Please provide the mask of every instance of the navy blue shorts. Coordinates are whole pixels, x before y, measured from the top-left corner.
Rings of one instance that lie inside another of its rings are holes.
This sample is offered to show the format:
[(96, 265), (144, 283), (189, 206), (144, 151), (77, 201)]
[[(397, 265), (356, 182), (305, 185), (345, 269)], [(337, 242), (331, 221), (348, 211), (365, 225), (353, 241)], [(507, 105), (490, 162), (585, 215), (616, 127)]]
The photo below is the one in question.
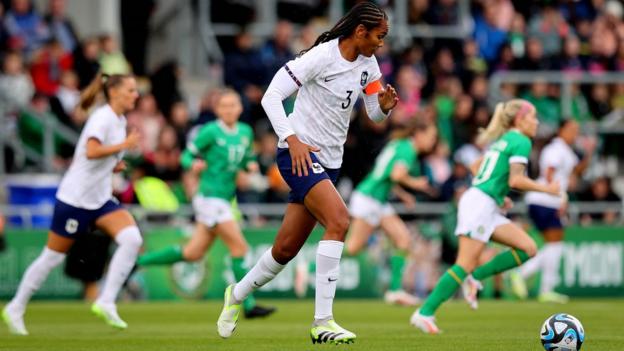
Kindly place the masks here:
[(83, 233), (87, 233), (92, 227), (97, 219), (109, 213), (116, 211), (122, 207), (117, 201), (111, 200), (107, 201), (103, 206), (95, 210), (91, 210), (75, 207), (65, 203), (57, 199), (55, 204), (51, 227), (51, 231), (62, 236), (73, 238), (77, 235)]
[(538, 205), (530, 204), (528, 207), (528, 213), (535, 226), (538, 230), (543, 231), (549, 229), (555, 229), (562, 228), (563, 226), (560, 220), (557, 209), (547, 207)]
[(291, 203), (303, 203), (305, 197), (311, 188), (324, 179), (329, 179), (335, 186), (340, 170), (338, 169), (332, 169), (324, 168), (320, 163), (317, 157), (312, 153), (310, 153), (314, 168), (308, 168), (308, 176), (303, 175), (300, 177), (296, 174), (292, 175), (292, 161), (288, 148), (278, 148), (276, 160), (281, 175), (291, 189), (288, 201)]

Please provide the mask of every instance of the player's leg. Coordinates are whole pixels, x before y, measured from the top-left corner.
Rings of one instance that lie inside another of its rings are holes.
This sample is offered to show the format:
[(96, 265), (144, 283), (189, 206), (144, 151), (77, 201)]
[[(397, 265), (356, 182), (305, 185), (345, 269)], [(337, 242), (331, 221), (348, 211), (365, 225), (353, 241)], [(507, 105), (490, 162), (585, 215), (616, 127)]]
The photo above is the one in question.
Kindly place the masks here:
[(349, 226), (349, 215), (346, 205), (330, 180), (326, 179), (313, 186), (305, 197), (304, 203), (306, 207), (312, 214), (324, 226), (325, 231), (321, 240), (318, 245), (316, 260), (316, 280), (314, 324), (310, 334), (313, 342), (349, 343), (355, 340), (355, 334), (341, 327), (334, 322), (333, 311), (333, 303), (337, 282), (339, 278), (339, 265), (343, 250), (345, 237)]
[(544, 231), (545, 244), (541, 251), (543, 256), (541, 262), (542, 275), (540, 285), (540, 293), (538, 297), (538, 301), (547, 302), (564, 303), (568, 302), (569, 297), (565, 295), (559, 294), (554, 291), (559, 282), (559, 272), (563, 250), (563, 244), (564, 232), (562, 227), (552, 227)]
[[(244, 264), (245, 256), (249, 250), (248, 245), (243, 235), (237, 222), (233, 220), (227, 220), (215, 226), (214, 231), (223, 241), (228, 248), (231, 256), (232, 271), (236, 281), (241, 281), (248, 272)], [(243, 310), (246, 318), (263, 317), (269, 315), (276, 310), (272, 307), (265, 307), (257, 305), (253, 293), (250, 293), (243, 302)]]
[(159, 250), (145, 253), (138, 258), (137, 264), (141, 266), (158, 265), (169, 265), (174, 263), (183, 261), (194, 262), (200, 260), (211, 246), (216, 237), (215, 233), (210, 231), (208, 227), (202, 223), (197, 222), (195, 226), (193, 233), (189, 241), (184, 245), (175, 244)]
[(74, 242), (74, 239), (69, 237), (60, 235), (51, 230), (48, 234), (48, 240), (46, 245), (38, 257), (32, 262), (23, 275), (15, 295), (11, 301), (6, 305), (2, 312), (2, 316), (11, 333), (18, 335), (29, 335), (24, 325), (23, 318), (27, 304), (32, 296), (40, 287), (46, 279), (52, 270), (63, 262), (67, 253)]
[(498, 254), (491, 260), (485, 264), (475, 269), (472, 275), (476, 280), (481, 280), (507, 270), (521, 265), (536, 254), (537, 250), (537, 246), (533, 240), (527, 233), (514, 223), (509, 222), (496, 227), (492, 236), (492, 240), (510, 247), (511, 249)]
[(386, 302), (391, 303), (410, 306), (416, 305), (420, 302), (418, 298), (404, 291), (402, 287), (404, 269), (405, 265), (405, 258), (408, 254), (411, 242), (411, 238), (409, 230), (405, 224), (398, 215), (393, 213), (382, 217), (380, 224), (383, 230), (393, 243), (396, 249), (393, 253), (390, 259), (391, 275), (389, 290), (385, 294), (385, 298)]
[(242, 302), (255, 290), (272, 280), (299, 251), (312, 231), (317, 222), (304, 205), (297, 203), (289, 203), (286, 208), (284, 219), (275, 239), (273, 247), (265, 252), (251, 270), (237, 283), (228, 287), (224, 295), (224, 307), (217, 322), (218, 332), (221, 337), (228, 338), (232, 333), (236, 326)]
[(104, 319), (110, 326), (121, 329), (127, 328), (127, 324), (118, 316), (115, 303), (117, 296), (133, 267), (136, 261), (142, 242), (142, 237), (134, 219), (128, 211), (119, 207), (102, 215), (95, 221), (95, 225), (113, 238), (117, 244), (117, 248), (109, 264), (107, 273), (102, 291), (97, 299), (92, 306), (92, 311), (97, 315)]

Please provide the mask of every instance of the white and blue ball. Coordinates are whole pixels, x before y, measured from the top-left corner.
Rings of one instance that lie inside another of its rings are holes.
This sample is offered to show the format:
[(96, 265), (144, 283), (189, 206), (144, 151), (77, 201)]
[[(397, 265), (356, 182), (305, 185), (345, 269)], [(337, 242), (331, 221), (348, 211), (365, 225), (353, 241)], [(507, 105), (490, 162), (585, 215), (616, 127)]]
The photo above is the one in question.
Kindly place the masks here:
[(549, 317), (542, 326), (540, 334), (542, 344), (547, 351), (579, 351), (585, 338), (585, 333), (582, 325), (578, 319), (571, 315), (563, 313), (559, 313)]

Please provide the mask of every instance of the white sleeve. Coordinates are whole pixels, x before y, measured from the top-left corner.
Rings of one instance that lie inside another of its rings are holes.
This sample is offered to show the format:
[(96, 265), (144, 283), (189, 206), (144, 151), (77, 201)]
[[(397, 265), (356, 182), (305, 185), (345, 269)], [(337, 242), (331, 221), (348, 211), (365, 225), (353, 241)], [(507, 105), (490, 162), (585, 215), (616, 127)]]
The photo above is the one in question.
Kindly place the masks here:
[(93, 138), (97, 139), (101, 144), (106, 144), (107, 139), (108, 135), (108, 131), (110, 124), (106, 115), (102, 113), (97, 113), (101, 110), (96, 110), (90, 117), (83, 131), (86, 135), (86, 140)]
[(295, 133), (285, 112), (282, 101), (298, 90), (299, 86), (291, 76), (287, 72), (286, 67), (282, 67), (274, 76), (263, 97), (261, 103), (280, 141), (285, 141), (287, 137)]
[(558, 150), (550, 145), (545, 148), (542, 152), (540, 162), (540, 166), (545, 170), (550, 167), (557, 169), (560, 165), (561, 159), (561, 155), (556, 151)]
[(371, 95), (363, 94), (363, 98), (365, 105), (366, 111), (369, 118), (375, 122), (381, 122), (387, 118), (391, 111), (388, 112), (388, 114), (384, 114), (379, 104), (378, 97), (378, 93), (376, 93)]

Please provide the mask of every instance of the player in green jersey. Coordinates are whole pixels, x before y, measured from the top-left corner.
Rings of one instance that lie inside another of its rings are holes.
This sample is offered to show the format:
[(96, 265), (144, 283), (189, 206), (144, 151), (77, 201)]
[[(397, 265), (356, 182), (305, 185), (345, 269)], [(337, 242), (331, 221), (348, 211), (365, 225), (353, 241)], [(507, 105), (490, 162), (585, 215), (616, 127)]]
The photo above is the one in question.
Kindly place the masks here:
[(347, 253), (354, 256), (364, 248), (370, 236), (375, 229), (380, 227), (394, 244), (397, 250), (390, 259), (391, 271), (391, 279), (389, 288), (383, 297), (387, 303), (413, 306), (419, 303), (418, 298), (402, 290), (402, 280), (405, 256), (409, 249), (411, 242), (411, 237), (407, 226), (394, 211), (388, 200), (391, 192), (395, 192), (408, 206), (414, 206), (414, 197), (399, 186), (415, 190), (426, 191), (430, 189), (427, 177), (421, 175), (418, 157), (419, 152), (425, 154), (431, 152), (437, 140), (437, 131), (435, 125), (416, 122), (404, 129), (396, 131), (391, 140), (384, 148), (376, 159), (373, 169), (356, 188), (351, 197), (349, 208), (352, 218), (350, 232), (345, 244)]
[[(537, 248), (532, 238), (522, 229), (504, 216), (504, 212), (512, 207), (512, 201), (506, 196), (510, 188), (522, 191), (536, 191), (559, 195), (560, 187), (558, 182), (543, 184), (536, 182), (525, 175), (531, 147), (531, 137), (535, 136), (539, 122), (536, 117), (535, 107), (525, 100), (515, 99), (504, 103), (499, 103), (487, 128), (480, 134), (477, 142), (482, 145), (491, 144), (488, 150), (472, 167), (475, 176), (471, 188), (465, 192), (459, 202), (457, 227), (454, 233), (459, 236), (459, 247), (456, 263), (441, 277), (436, 286), (420, 309), (416, 310), (410, 320), (411, 324), (428, 334), (436, 334), (440, 332), (436, 324), (434, 315), (439, 306), (453, 295), (461, 285), (465, 298), (472, 308), (477, 308), (477, 292), (481, 287), (480, 280), (518, 266), (536, 254)], [(483, 265), (477, 267), (478, 258), (490, 239), (510, 247), (509, 251), (502, 252)]]
[[(195, 230), (189, 242), (185, 246), (176, 245), (157, 251), (144, 254), (137, 260), (140, 266), (163, 264), (171, 264), (182, 261), (196, 261), (202, 258), (218, 236), (228, 248), (231, 256), (232, 270), (236, 279), (240, 280), (248, 272), (244, 266), (244, 257), (248, 250), (248, 245), (232, 212), (231, 203), (235, 196), (237, 175), (241, 172), (257, 172), (258, 168), (253, 151), (253, 131), (247, 124), (238, 122), (242, 109), (240, 97), (235, 91), (227, 89), (222, 92), (216, 103), (215, 110), (218, 120), (204, 125), (193, 141), (189, 143), (181, 158), (181, 164), (186, 169), (200, 177), (199, 188), (193, 199), (196, 222)], [(273, 313), (275, 309), (257, 305), (251, 294), (244, 302), (243, 307), (244, 313), (247, 318), (261, 317)]]

